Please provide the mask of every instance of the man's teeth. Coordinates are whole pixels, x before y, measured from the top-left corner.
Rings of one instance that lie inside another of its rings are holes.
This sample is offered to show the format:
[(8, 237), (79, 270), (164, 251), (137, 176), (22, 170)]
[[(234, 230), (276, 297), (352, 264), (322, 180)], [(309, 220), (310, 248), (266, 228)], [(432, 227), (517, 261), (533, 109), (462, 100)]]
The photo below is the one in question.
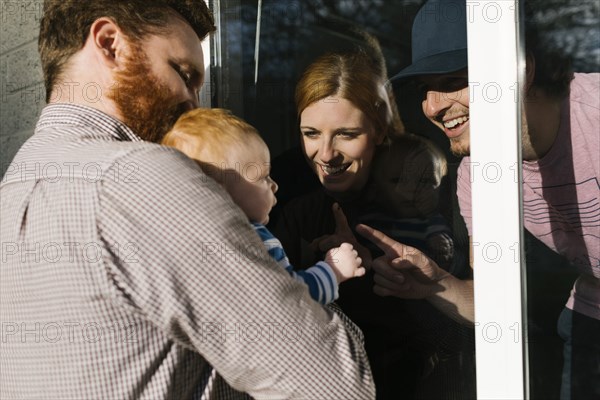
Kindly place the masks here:
[(469, 120), (468, 116), (465, 116), (457, 118), (444, 122), (443, 126), (449, 129), (450, 129), (456, 126), (465, 122)]
[(335, 167), (322, 165), (322, 168), (323, 170), (326, 174), (331, 175), (343, 172), (344, 170), (348, 168), (349, 165), (347, 164), (345, 165)]

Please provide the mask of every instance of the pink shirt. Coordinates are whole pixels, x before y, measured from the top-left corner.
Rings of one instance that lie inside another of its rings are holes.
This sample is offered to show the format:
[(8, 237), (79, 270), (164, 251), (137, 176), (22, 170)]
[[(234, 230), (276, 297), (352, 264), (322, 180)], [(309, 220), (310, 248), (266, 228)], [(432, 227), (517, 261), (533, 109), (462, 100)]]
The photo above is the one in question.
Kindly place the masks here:
[[(570, 100), (563, 103), (560, 128), (555, 142), (548, 153), (538, 161), (523, 161), (524, 224), (525, 228), (554, 251), (566, 257), (581, 274), (575, 283), (566, 307), (596, 319), (600, 319), (600, 106), (600, 73), (587, 74), (576, 74), (571, 84)], [(458, 170), (457, 193), (461, 211), (471, 235), (472, 229), (470, 174), (470, 157), (464, 157)]]

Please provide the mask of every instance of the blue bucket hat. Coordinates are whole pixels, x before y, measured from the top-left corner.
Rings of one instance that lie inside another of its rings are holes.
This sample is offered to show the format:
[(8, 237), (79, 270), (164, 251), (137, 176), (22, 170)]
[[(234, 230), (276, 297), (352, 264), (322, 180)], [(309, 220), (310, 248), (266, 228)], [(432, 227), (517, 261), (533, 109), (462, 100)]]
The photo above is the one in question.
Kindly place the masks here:
[(429, 0), (419, 10), (414, 20), (412, 30), (412, 64), (393, 76), (390, 80), (397, 80), (417, 75), (442, 74), (456, 71), (468, 67), (467, 54), (466, 0)]

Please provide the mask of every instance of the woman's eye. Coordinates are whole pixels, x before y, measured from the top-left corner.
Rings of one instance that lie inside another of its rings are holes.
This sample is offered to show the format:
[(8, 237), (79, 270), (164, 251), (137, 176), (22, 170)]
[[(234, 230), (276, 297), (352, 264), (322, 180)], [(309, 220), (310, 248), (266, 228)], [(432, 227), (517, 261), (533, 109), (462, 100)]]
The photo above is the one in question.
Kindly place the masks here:
[(314, 131), (302, 131), (302, 135), (305, 137), (310, 138), (316, 138), (318, 136), (318, 132)]
[(340, 136), (345, 139), (353, 139), (357, 137), (360, 133), (358, 132), (353, 132), (343, 131), (338, 133), (338, 136)]

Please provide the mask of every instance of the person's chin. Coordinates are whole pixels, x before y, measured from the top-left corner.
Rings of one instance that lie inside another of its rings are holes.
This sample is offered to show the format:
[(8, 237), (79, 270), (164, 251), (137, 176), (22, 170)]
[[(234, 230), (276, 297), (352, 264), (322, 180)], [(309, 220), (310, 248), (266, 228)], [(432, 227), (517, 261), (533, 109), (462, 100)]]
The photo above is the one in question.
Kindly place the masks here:
[(469, 156), (470, 154), (470, 138), (469, 131), (467, 130), (459, 136), (450, 139), (450, 150), (452, 154), (458, 157)]
[(460, 140), (460, 137), (459, 139), (453, 140), (450, 141), (450, 150), (452, 154), (458, 157), (470, 156), (470, 144), (468, 140)]
[(351, 185), (347, 182), (341, 181), (334, 182), (322, 181), (322, 184), (324, 188), (327, 192), (334, 193), (343, 193), (348, 191)]

